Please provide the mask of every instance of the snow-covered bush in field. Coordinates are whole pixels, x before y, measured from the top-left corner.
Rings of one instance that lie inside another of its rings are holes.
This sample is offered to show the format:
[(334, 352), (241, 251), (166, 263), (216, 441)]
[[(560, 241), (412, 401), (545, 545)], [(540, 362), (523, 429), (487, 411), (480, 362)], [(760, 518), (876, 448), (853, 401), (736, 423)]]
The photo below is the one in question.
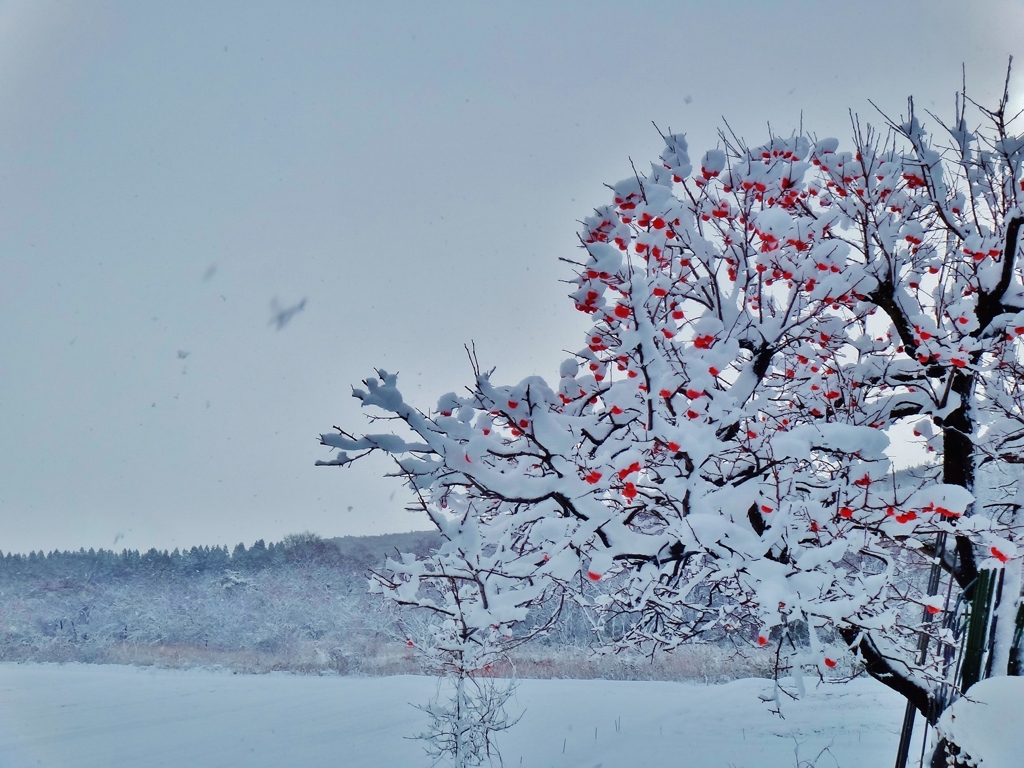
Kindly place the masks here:
[[(516, 689), (514, 684), (489, 677), (465, 674), (441, 676), (435, 697), (425, 705), (419, 706), (429, 717), (428, 729), (415, 737), (423, 741), (426, 754), (436, 761), (449, 760), (455, 768), (466, 768), (483, 765), (496, 759), (501, 760), (493, 737), (513, 726), (520, 718), (510, 716), (505, 707)], [(446, 690), (446, 685), (452, 685), (451, 690)]]
[[(539, 628), (529, 610), (554, 594), (581, 593), (581, 584), (615, 584), (594, 601), (607, 615), (631, 617), (618, 645), (670, 650), (697, 636), (724, 631), (777, 650), (780, 666), (829, 670), (853, 653), (871, 675), (905, 696), (932, 723), (949, 702), (954, 636), (945, 617), (959, 599), (970, 604), (979, 573), (991, 573), (1001, 584), (989, 616), (995, 620), (992, 675), (1017, 663), (1012, 631), (1020, 595), (1018, 496), (979, 509), (972, 494), (976, 467), (1020, 461), (1024, 447), (1024, 302), (1018, 237), (1024, 214), (1024, 139), (1011, 132), (1004, 99), (996, 110), (968, 113), (969, 100), (960, 94), (952, 122), (931, 133), (914, 110), (880, 131), (854, 120), (851, 144), (794, 133), (751, 146), (728, 132), (693, 165), (684, 135), (665, 135), (665, 150), (648, 171), (615, 184), (609, 197), (583, 224), (572, 302), (594, 321), (578, 350), (553, 377), (501, 383), (471, 355), (474, 377), (466, 394), (445, 394), (430, 411), (415, 407), (404, 398), (396, 376), (381, 369), (353, 395), (406, 430), (385, 434), (328, 433), (321, 442), (339, 452), (324, 464), (345, 465), (377, 450), (391, 455), (444, 540), (435, 557), (392, 561), (379, 581), (399, 602), (424, 608), (456, 624), (447, 635), (486, 649)], [(917, 476), (892, 472), (889, 427), (906, 422), (937, 461)]]
[[(551, 597), (552, 585), (544, 580), (523, 579), (525, 567), (507, 563), (505, 548), (491, 544), (473, 530), (479, 522), (465, 515), (461, 520), (438, 520), (445, 541), (434, 555), (421, 559), (408, 554), (387, 561), (385, 569), (374, 573), (372, 588), (392, 595), (400, 604), (417, 606), (434, 620), (423, 623), (419, 632), (409, 634), (406, 644), (416, 652), (423, 666), (441, 678), (437, 696), (423, 708), (430, 718), (430, 727), (422, 736), (430, 757), (447, 759), (457, 768), (481, 765), (499, 754), (492, 738), (512, 724), (504, 708), (514, 689), (514, 683), (496, 681), (491, 673), (496, 665), (507, 661), (508, 652), (545, 630), (558, 614), (562, 600)], [(526, 628), (529, 608), (548, 613), (548, 620)], [(460, 540), (457, 547), (449, 546), (454, 538)]]

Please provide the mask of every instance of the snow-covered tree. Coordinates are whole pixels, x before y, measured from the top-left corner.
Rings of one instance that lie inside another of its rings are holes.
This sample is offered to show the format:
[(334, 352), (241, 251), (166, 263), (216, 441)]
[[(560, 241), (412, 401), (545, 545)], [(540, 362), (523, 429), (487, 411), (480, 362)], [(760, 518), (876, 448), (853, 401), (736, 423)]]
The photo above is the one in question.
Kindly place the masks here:
[[(853, 119), (851, 144), (795, 133), (753, 147), (727, 130), (693, 168), (684, 135), (668, 133), (659, 162), (612, 187), (610, 200), (583, 221), (572, 301), (594, 321), (580, 350), (562, 364), (556, 382), (537, 377), (502, 385), (470, 355), (475, 378), (465, 394), (446, 394), (426, 413), (405, 401), (394, 375), (381, 370), (353, 395), (402, 430), (360, 435), (341, 430), (321, 437), (338, 454), (324, 464), (345, 465), (377, 450), (390, 455), (444, 541), (436, 556), (391, 561), (377, 582), (404, 602), (442, 616), (453, 637), (489, 650), (539, 629), (535, 608), (588, 583), (614, 585), (594, 601), (605, 614), (631, 619), (617, 646), (670, 650), (693, 638), (725, 631), (777, 650), (780, 669), (828, 671), (850, 655), (933, 723), (970, 680), (1019, 668), (1019, 489), (995, 470), (1024, 462), (1024, 291), (1018, 236), (1024, 217), (1024, 137), (1014, 135), (1005, 94), (997, 109), (982, 109), (961, 93), (949, 124), (929, 115), (930, 131), (910, 101), (907, 115), (878, 129)], [(895, 472), (889, 460), (904, 424), (935, 459), (912, 472)], [(975, 633), (992, 640), (963, 662), (957, 626), (970, 605)], [(988, 478), (983, 507), (973, 493), (982, 476)]]

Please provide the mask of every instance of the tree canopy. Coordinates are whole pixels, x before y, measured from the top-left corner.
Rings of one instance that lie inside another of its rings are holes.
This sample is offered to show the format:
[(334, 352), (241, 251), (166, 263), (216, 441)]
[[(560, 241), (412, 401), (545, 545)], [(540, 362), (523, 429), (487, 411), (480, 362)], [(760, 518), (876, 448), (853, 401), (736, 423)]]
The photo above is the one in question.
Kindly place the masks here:
[[(324, 464), (345, 465), (377, 450), (389, 455), (444, 539), (436, 555), (390, 560), (377, 582), (400, 601), (438, 613), (439, 653), (488, 655), (543, 629), (553, 616), (534, 610), (557, 596), (585, 594), (606, 616), (629, 617), (617, 646), (670, 649), (701, 635), (727, 632), (777, 649), (780, 669), (826, 671), (850, 653), (933, 722), (954, 695), (961, 636), (955, 625), (983, 572), (999, 584), (986, 614), (989, 673), (1005, 674), (1016, 661), (1014, 630), (1021, 591), (1019, 501), (1012, 466), (1024, 461), (1024, 294), (1018, 237), (1024, 214), (1024, 137), (1014, 134), (1005, 96), (995, 109), (980, 108), (961, 92), (950, 121), (919, 114), (911, 100), (906, 115), (876, 128), (854, 117), (850, 143), (796, 132), (752, 146), (726, 129), (694, 166), (684, 134), (667, 132), (658, 162), (611, 187), (610, 200), (583, 221), (571, 300), (593, 320), (582, 347), (562, 364), (557, 376), (501, 385), (470, 351), (474, 377), (465, 394), (446, 393), (429, 412), (407, 402), (394, 375), (380, 370), (353, 394), (387, 423), (387, 433), (324, 433), (321, 441), (339, 452)], [(900, 424), (908, 424), (933, 458), (914, 471), (894, 472), (890, 457)]]

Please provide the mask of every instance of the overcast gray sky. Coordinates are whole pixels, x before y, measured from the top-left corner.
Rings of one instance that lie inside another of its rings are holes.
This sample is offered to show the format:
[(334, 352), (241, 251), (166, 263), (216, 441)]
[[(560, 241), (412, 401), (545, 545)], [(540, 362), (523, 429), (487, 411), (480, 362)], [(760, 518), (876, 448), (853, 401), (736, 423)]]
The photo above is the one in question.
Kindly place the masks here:
[[(564, 296), (577, 221), (608, 196), (602, 185), (628, 175), (630, 156), (643, 168), (661, 149), (652, 123), (689, 133), (695, 155), (712, 145), (721, 115), (750, 141), (803, 124), (819, 134), (848, 135), (848, 106), (875, 121), (868, 99), (897, 114), (913, 92), (922, 106), (948, 113), (966, 62), (969, 86), (979, 98), (992, 100), (1024, 28), (1024, 2), (1016, 1), (709, 2), (323, 3), (61, 3), (27, 0), (0, 4), (0, 551), (89, 547), (163, 548), (271, 539), (308, 528), (324, 535), (380, 533), (426, 526), (401, 508), (405, 495), (378, 463), (345, 470), (313, 467), (325, 454), (315, 437), (335, 424), (362, 426), (349, 388), (377, 366), (400, 371), (411, 399), (424, 408), (470, 380), (462, 344), (475, 340), (482, 361), (509, 382), (533, 373), (552, 377), (566, 350), (580, 348), (585, 325)], [(273, 315), (306, 299), (304, 307), (279, 328)]]

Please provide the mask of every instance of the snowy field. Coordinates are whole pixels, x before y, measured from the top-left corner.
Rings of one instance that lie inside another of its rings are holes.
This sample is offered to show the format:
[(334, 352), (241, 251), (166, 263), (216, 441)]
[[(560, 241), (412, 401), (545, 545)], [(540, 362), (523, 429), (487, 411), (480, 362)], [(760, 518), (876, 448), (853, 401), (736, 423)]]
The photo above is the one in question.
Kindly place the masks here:
[[(109, 768), (128, 766), (209, 768), (233, 766), (272, 767), (414, 768), (429, 765), (418, 742), (404, 738), (425, 726), (425, 717), (408, 702), (423, 702), (435, 691), (433, 679), (411, 676), (372, 678), (234, 674), (216, 671), (179, 671), (110, 666), (7, 664), (0, 664), (0, 767)], [(641, 768), (645, 766), (684, 765), (699, 768), (794, 768), (798, 744), (800, 761), (813, 761), (824, 747), (830, 751), (817, 758), (817, 766), (848, 768), (890, 764), (894, 757), (902, 702), (880, 684), (867, 680), (810, 690), (804, 700), (783, 702), (784, 719), (770, 713), (757, 694), (770, 689), (766, 680), (748, 679), (720, 685), (590, 680), (522, 680), (513, 705), (525, 711), (521, 722), (500, 741), (507, 768)]]

